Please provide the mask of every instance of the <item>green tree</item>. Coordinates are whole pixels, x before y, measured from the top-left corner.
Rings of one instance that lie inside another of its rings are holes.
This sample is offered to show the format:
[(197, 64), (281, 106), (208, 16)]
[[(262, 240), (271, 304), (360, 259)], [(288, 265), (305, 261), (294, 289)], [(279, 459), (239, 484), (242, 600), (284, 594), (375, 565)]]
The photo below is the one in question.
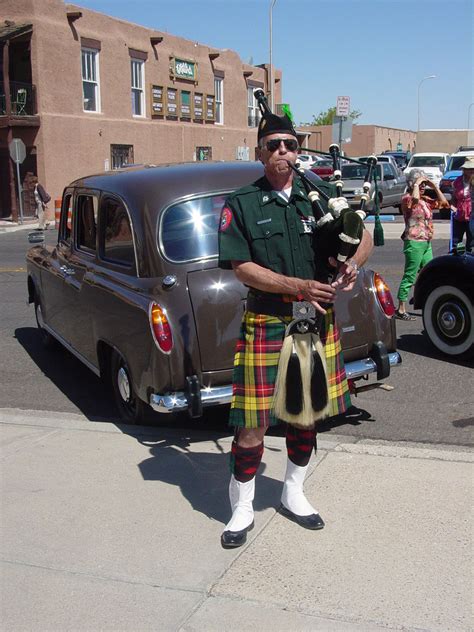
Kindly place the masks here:
[[(313, 114), (313, 120), (309, 123), (304, 123), (303, 125), (321, 126), (322, 125), (332, 125), (334, 117), (336, 116), (336, 106), (328, 108), (326, 111), (321, 111), (317, 116)], [(359, 118), (363, 113), (357, 110), (352, 110), (349, 115), (354, 121)]]

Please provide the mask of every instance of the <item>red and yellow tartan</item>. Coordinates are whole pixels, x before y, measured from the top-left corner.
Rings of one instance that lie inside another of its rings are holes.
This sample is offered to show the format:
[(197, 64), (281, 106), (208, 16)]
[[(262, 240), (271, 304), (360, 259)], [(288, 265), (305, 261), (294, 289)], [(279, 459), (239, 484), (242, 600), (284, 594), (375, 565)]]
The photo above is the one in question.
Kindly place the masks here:
[[(240, 333), (236, 348), (233, 378), (233, 394), (230, 413), (229, 425), (248, 428), (265, 427), (282, 423), (273, 414), (271, 408), (280, 352), (282, 346), (286, 324), (291, 323), (291, 317), (281, 319), (277, 317), (257, 314), (246, 311), (243, 316)], [(329, 309), (324, 319), (321, 331), (321, 340), (325, 348), (330, 402), (330, 416), (345, 412), (351, 404), (349, 389), (346, 377), (339, 334), (334, 318), (334, 309)]]

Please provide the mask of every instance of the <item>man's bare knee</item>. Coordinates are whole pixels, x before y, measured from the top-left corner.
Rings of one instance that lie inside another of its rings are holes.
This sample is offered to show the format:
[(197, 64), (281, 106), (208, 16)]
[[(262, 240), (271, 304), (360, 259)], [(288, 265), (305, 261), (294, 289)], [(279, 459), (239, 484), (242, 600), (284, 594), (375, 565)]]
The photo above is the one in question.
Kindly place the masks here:
[(261, 444), (264, 438), (266, 428), (253, 428), (249, 429), (245, 428), (241, 428), (238, 432), (236, 437), (237, 443), (240, 447), (247, 448), (254, 447)]

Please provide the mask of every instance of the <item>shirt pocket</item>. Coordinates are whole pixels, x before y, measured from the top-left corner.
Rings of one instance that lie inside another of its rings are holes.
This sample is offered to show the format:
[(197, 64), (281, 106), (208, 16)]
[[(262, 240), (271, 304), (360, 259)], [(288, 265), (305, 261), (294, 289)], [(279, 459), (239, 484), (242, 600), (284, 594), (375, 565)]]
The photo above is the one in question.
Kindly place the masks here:
[(250, 233), (252, 241), (252, 250), (256, 258), (255, 262), (265, 266), (272, 264), (278, 263), (285, 259), (285, 251), (288, 247), (285, 243), (283, 223), (272, 218), (269, 222), (257, 223), (250, 227)]

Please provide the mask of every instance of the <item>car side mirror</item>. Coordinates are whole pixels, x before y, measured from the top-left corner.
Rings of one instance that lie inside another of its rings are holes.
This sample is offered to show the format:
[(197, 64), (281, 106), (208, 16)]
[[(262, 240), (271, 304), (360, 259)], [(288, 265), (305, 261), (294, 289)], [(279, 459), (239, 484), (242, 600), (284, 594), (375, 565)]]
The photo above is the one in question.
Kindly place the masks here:
[(28, 240), (30, 244), (43, 243), (44, 243), (45, 239), (44, 232), (43, 230), (35, 230), (37, 231), (30, 232), (28, 235)]

